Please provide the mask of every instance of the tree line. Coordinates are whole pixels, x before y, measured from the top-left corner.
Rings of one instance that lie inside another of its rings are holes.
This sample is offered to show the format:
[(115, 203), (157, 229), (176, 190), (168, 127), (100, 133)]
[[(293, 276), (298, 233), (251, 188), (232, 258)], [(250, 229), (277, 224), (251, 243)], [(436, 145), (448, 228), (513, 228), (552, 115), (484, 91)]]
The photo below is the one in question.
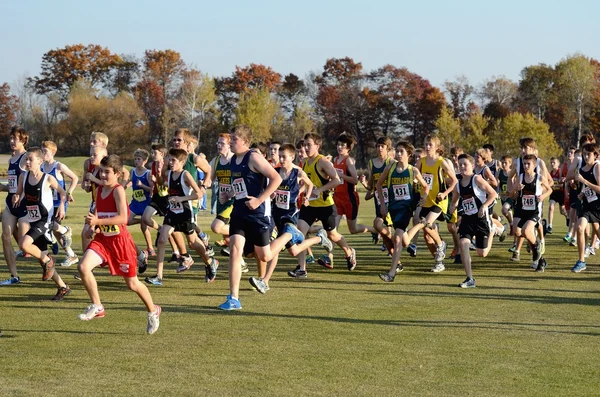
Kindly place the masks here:
[(364, 70), (362, 64), (348, 57), (327, 59), (321, 70), (308, 72), (303, 78), (292, 74), (282, 75), (268, 66), (259, 64), (239, 66), (227, 77), (210, 76), (194, 65), (186, 63), (178, 52), (171, 50), (146, 50), (141, 58), (131, 54), (116, 54), (99, 45), (76, 44), (49, 51), (42, 56), (40, 76), (22, 78), (10, 86), (5, 82), (0, 88), (0, 151), (9, 151), (6, 139), (12, 125), (18, 124), (30, 131), (33, 144), (48, 139), (57, 142), (63, 155), (87, 155), (90, 131), (103, 131), (111, 138), (111, 149), (118, 154), (130, 155), (136, 146), (146, 147), (153, 142), (165, 142), (174, 128), (187, 127), (199, 138), (201, 150), (208, 154), (215, 153), (216, 136), (238, 123), (250, 125), (259, 141), (277, 140), (295, 142), (306, 132), (314, 131), (324, 136), (325, 150), (334, 151), (335, 136), (346, 130), (358, 141), (356, 155), (359, 165), (364, 165), (374, 149), (377, 136), (389, 136), (392, 140), (405, 139), (420, 147), (426, 134), (438, 132), (447, 148), (457, 145), (471, 151), (485, 143), (495, 143), (499, 153), (515, 154), (518, 150), (518, 137), (533, 136), (539, 143), (541, 156), (558, 155), (563, 149), (575, 144), (582, 133), (595, 133), (600, 125), (600, 62), (580, 54), (568, 55), (555, 65), (538, 64), (524, 67), (517, 82), (502, 76), (494, 76), (475, 87), (463, 76), (444, 82), (443, 87), (435, 87), (424, 77), (403, 67), (385, 65), (375, 70)]

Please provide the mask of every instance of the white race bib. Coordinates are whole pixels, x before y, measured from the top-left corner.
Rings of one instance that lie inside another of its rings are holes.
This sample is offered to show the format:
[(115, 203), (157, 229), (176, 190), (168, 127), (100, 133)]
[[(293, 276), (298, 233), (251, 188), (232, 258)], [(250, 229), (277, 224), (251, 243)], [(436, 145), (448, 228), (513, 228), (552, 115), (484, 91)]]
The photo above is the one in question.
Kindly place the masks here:
[(597, 200), (599, 198), (598, 197), (595, 191), (587, 186), (584, 186), (583, 188), (583, 192), (587, 202), (590, 203)]
[(411, 198), (410, 196), (408, 184), (401, 184), (399, 185), (394, 185), (392, 186), (394, 194), (394, 199), (397, 201), (406, 200), (410, 200)]
[(184, 210), (183, 206), (181, 202), (175, 202), (169, 201), (169, 210), (174, 213), (177, 214), (182, 213)]
[(475, 199), (473, 197), (465, 199), (462, 200), (462, 204), (463, 210), (465, 215), (475, 215), (478, 211), (478, 210)]
[(8, 187), (9, 193), (13, 194), (17, 192), (17, 184), (18, 180), (17, 176), (13, 175), (9, 175), (8, 178)]
[(32, 205), (30, 206), (26, 206), (27, 214), (28, 214), (28, 218), (30, 222), (33, 222), (41, 220), (41, 215), (40, 210), (38, 205)]
[(230, 184), (226, 184), (220, 183), (219, 186), (219, 193), (222, 194), (227, 194), (229, 193), (231, 189), (231, 185)]
[(434, 175), (425, 173), (421, 176), (423, 176), (423, 178), (429, 187), (429, 190), (432, 190), (433, 186)]
[[(383, 188), (382, 191), (385, 205), (386, 204), (389, 202), (389, 193), (387, 188)], [(379, 195), (377, 194), (375, 194), (376, 201), (379, 206), (380, 204)]]
[(288, 210), (290, 209), (290, 192), (288, 191), (280, 190), (276, 190), (275, 193), (275, 204), (278, 208)]
[(522, 200), (522, 206), (523, 210), (530, 211), (536, 210), (535, 201), (535, 195), (523, 195)]
[(235, 199), (237, 200), (246, 198), (248, 196), (247, 191), (247, 189), (243, 178), (238, 178), (233, 181), (232, 186), (235, 195)]

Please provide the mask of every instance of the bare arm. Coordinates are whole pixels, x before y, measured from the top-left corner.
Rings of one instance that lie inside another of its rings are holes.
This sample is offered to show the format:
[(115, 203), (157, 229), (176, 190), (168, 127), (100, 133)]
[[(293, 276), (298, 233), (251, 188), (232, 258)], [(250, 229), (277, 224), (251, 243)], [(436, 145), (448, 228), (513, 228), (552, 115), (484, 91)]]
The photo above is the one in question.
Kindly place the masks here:
[(380, 207), (381, 216), (385, 218), (387, 214), (387, 204), (385, 203), (383, 191), (383, 186), (384, 182), (388, 179), (389, 171), (390, 173), (391, 164), (389, 164), (384, 170), (376, 183), (376, 189), (375, 193), (377, 196)]
[(299, 177), (298, 179), (302, 182), (303, 182), (303, 189), (304, 187), (306, 193), (304, 196), (304, 203), (301, 203), (305, 206), (309, 206), (309, 201), (308, 199), (312, 193), (312, 191), (314, 187), (314, 185), (307, 175), (303, 170), (299, 169), (298, 173)]
[(358, 184), (358, 177), (355, 165), (355, 161), (353, 158), (349, 157), (346, 163), (347, 165), (347, 171), (349, 175), (340, 175), (341, 178), (345, 181), (349, 183), (354, 185)]
[(212, 169), (205, 157), (199, 155), (195, 155), (194, 161), (197, 168), (204, 172), (205, 173), (204, 186), (208, 188), (209, 187), (211, 186), (212, 180), (211, 173)]
[(73, 202), (72, 195), (72, 194), (79, 182), (79, 178), (78, 177), (69, 167), (62, 163), (58, 163), (58, 170), (71, 180), (71, 182), (68, 188), (67, 189), (67, 198), (69, 202)]
[(490, 185), (494, 188), (495, 188), (498, 186), (498, 182), (496, 178), (489, 168), (490, 167), (486, 167), (484, 172), (486, 181)]
[(442, 160), (442, 168), (447, 175), (449, 180), (448, 187), (445, 191), (438, 193), (438, 199), (441, 200), (445, 199), (449, 193), (453, 191), (457, 183), (457, 180), (452, 163), (447, 159)]
[[(57, 218), (61, 221), (64, 217), (64, 204), (67, 199), (66, 191), (61, 187), (56, 178), (51, 175), (48, 175), (47, 182), (51, 188), (55, 190), (59, 194), (60, 198), (60, 203), (57, 209)], [(74, 187), (76, 185), (70, 184)]]
[(332, 163), (324, 158), (321, 158), (318, 163), (318, 167), (330, 180), (324, 185), (319, 188), (315, 188), (313, 191), (313, 195), (315, 195), (315, 191), (318, 194), (328, 190), (333, 190), (337, 186), (341, 184), (342, 182), (334, 168)]

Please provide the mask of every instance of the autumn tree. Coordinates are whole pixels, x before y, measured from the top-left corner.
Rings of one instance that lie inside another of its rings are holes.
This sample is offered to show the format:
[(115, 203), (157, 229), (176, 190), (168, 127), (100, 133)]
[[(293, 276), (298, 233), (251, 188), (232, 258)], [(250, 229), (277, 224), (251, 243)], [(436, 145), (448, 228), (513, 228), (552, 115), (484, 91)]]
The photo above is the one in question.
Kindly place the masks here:
[(142, 61), (143, 66), (142, 77), (135, 89), (135, 96), (148, 121), (152, 138), (167, 142), (169, 131), (175, 127), (175, 112), (172, 106), (176, 96), (186, 66), (179, 53), (168, 48), (167, 50), (147, 50)]
[(179, 126), (189, 128), (191, 132), (197, 136), (200, 143), (203, 130), (209, 118), (216, 119), (219, 113), (217, 107), (217, 98), (214, 85), (214, 80), (206, 74), (202, 74), (199, 70), (194, 69), (190, 69), (182, 72), (182, 82), (176, 95), (173, 105)]
[(89, 136), (92, 131), (101, 131), (109, 135), (111, 152), (127, 157), (131, 156), (136, 147), (147, 147), (147, 128), (143, 122), (144, 114), (138, 106), (135, 99), (129, 94), (122, 92), (113, 98), (102, 95), (86, 81), (81, 81), (74, 85), (68, 99), (69, 109), (67, 116), (60, 122), (58, 135), (55, 140), (59, 146), (65, 150), (70, 150), (72, 154), (86, 155), (89, 150)]
[(489, 138), (487, 134), (488, 127), (491, 120), (480, 112), (477, 112), (470, 115), (463, 123), (463, 133), (462, 146), (466, 153), (473, 153), (485, 144), (489, 142)]
[(522, 69), (521, 74), (521, 79), (518, 85), (518, 96), (520, 100), (528, 106), (528, 110), (539, 118), (543, 120), (549, 105), (555, 80), (555, 72), (553, 68), (545, 64), (539, 64), (537, 65), (529, 66)]
[(49, 51), (42, 56), (41, 73), (39, 77), (31, 78), (30, 82), (40, 94), (55, 92), (64, 100), (69, 94), (72, 86), (79, 80), (86, 80), (94, 87), (98, 87), (108, 82), (112, 73), (123, 61), (120, 56), (114, 54), (107, 48), (93, 44), (86, 45), (76, 44)]
[(572, 124), (576, 131), (575, 136), (570, 140), (574, 143), (577, 143), (582, 134), (584, 126), (583, 124), (584, 118), (594, 98), (594, 93), (598, 85), (596, 78), (597, 68), (591, 63), (589, 59), (580, 54), (575, 54), (567, 57), (557, 64), (556, 68), (558, 85), (561, 99), (568, 109), (571, 116)]
[(444, 82), (444, 88), (448, 99), (449, 105), (453, 112), (454, 117), (462, 120), (468, 117), (469, 108), (471, 108), (473, 103), (472, 96), (474, 93), (474, 87), (469, 82), (466, 76), (459, 76), (453, 81), (448, 80)]
[(15, 125), (16, 119), (16, 114), (18, 110), (19, 102), (18, 97), (12, 94), (11, 93), (10, 87), (6, 82), (0, 86), (0, 150), (4, 152), (9, 147), (8, 144), (10, 131), (13, 125)]

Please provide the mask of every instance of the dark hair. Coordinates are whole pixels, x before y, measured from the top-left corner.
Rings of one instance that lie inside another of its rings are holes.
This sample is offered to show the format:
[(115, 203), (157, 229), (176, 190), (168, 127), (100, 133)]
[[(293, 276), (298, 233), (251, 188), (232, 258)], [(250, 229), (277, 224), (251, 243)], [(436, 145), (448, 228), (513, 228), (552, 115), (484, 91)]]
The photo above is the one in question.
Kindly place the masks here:
[(464, 150), (459, 146), (455, 146), (450, 149), (450, 154), (453, 155), (457, 155), (459, 153), (464, 153)]
[(593, 134), (588, 133), (582, 135), (579, 140), (579, 146), (582, 146), (586, 144), (587, 143), (595, 143), (595, 139), (593, 135)]
[(347, 146), (349, 150), (351, 150), (356, 142), (355, 138), (351, 135), (345, 132), (343, 132), (339, 137), (338, 135), (337, 142), (343, 143)]
[(504, 161), (508, 159), (512, 164), (512, 157), (509, 155), (504, 155), (501, 157), (501, 161)]
[(316, 145), (321, 146), (322, 142), (322, 139), (318, 134), (314, 133), (306, 133), (304, 137), (304, 141), (308, 140), (309, 139), (313, 140)]
[(43, 153), (40, 147), (32, 147), (27, 150), (28, 155), (29, 154), (30, 154), (34, 155), (40, 159), (44, 160), (43, 159)]
[(408, 157), (411, 157), (414, 153), (414, 146), (408, 142), (406, 141), (399, 141), (396, 145), (396, 149), (398, 149), (400, 147), (404, 148), (408, 155)]
[(293, 156), (295, 156), (296, 150), (294, 146), (293, 145), (289, 143), (284, 143), (286, 144), (281, 145), (279, 149), (279, 153), (284, 152), (290, 153)]
[[(534, 154), (528, 154), (524, 156), (523, 157), (523, 161), (531, 160), (533, 161), (537, 161), (537, 156)], [(529, 145), (524, 145), (527, 146)]]
[(101, 166), (109, 168), (112, 168), (115, 173), (120, 173), (123, 169), (123, 165), (122, 161), (118, 155), (114, 154), (103, 157), (100, 163)]
[(492, 152), (494, 152), (495, 148), (493, 144), (489, 143), (482, 145), (483, 150), (484, 149), (486, 149)]
[(537, 148), (536, 144), (533, 138), (524, 138), (520, 139), (520, 146), (521, 148), (530, 147), (534, 149), (538, 149)]
[(164, 156), (168, 153), (167, 150), (166, 146), (160, 143), (156, 143), (158, 144), (153, 144), (151, 147), (152, 150), (161, 152)]
[(586, 143), (582, 148), (582, 150), (584, 150), (589, 153), (593, 153), (598, 157), (600, 153), (600, 147), (598, 144), (594, 143)]
[(250, 149), (257, 149), (262, 155), (266, 157), (267, 153), (267, 147), (266, 143), (262, 142), (257, 142), (259, 143), (254, 143), (250, 145)]
[(299, 150), (300, 148), (301, 150), (304, 144), (304, 140), (302, 139), (300, 140), (296, 143), (296, 147), (295, 148)]
[(272, 145), (276, 144), (281, 146), (282, 144), (281, 142), (277, 141), (272, 141), (270, 142), (269, 143), (269, 148)]
[(188, 152), (187, 151), (183, 149), (171, 148), (169, 151), (169, 155), (175, 158), (181, 162), (186, 162), (188, 156)]
[(29, 136), (28, 132), (23, 128), (17, 126), (13, 126), (11, 129), (10, 136), (13, 136), (20, 141), (23, 142), (23, 145), (26, 146), (28, 142)]
[(390, 151), (392, 147), (392, 142), (390, 138), (388, 137), (379, 137), (376, 142), (376, 145), (384, 145), (386, 146), (388, 151)]
[(458, 160), (464, 159), (468, 160), (473, 166), (475, 164), (474, 159), (470, 154), (465, 153), (458, 155)]

